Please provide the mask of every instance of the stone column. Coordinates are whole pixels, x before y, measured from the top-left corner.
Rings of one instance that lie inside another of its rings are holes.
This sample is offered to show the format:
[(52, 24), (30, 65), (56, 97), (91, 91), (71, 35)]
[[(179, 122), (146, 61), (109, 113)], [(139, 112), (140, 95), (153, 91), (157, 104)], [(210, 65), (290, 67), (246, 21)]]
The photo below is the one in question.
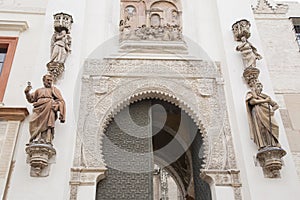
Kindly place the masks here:
[(159, 171), (158, 173), (154, 173), (153, 178), (153, 192), (154, 190), (153, 199), (155, 200), (159, 200), (160, 194), (160, 186), (161, 188), (160, 184), (161, 180), (160, 182), (160, 176)]
[(13, 156), (15, 148), (16, 142), (18, 136), (20, 124), (28, 114), (27, 108), (16, 108), (0, 107), (0, 199), (5, 199), (9, 185), (9, 181), (11, 172), (13, 170), (14, 164)]
[(148, 10), (146, 10), (146, 27), (150, 27), (150, 11)]

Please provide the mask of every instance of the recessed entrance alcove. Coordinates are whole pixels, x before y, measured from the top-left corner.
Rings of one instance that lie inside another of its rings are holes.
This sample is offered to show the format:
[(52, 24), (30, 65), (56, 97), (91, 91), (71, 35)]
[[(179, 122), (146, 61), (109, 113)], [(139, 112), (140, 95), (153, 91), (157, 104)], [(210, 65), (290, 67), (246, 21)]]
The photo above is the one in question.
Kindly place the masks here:
[(182, 8), (179, 0), (160, 1), (156, 0), (120, 0), (120, 34), (97, 47), (85, 62), (81, 77), (81, 93), (77, 142), (71, 181), (71, 196), (75, 199), (77, 194), (84, 190), (84, 186), (89, 185), (96, 200), (125, 200), (129, 199), (140, 200), (144, 199), (151, 200), (169, 199), (180, 200), (215, 200), (216, 189), (225, 189), (237, 199), (241, 196), (240, 183), (228, 117), (221, 70), (217, 62), (212, 61), (198, 44), (182, 36)]
[(104, 159), (108, 169), (108, 177), (98, 183), (96, 199), (125, 199), (152, 199), (156, 200), (165, 199), (196, 199), (211, 200), (211, 193), (209, 184), (199, 177), (199, 172), (203, 163), (203, 143), (201, 132), (188, 114), (183, 111), (178, 107), (168, 102), (156, 99), (147, 99), (131, 104), (123, 109), (115, 116), (106, 129), (102, 144), (103, 159)]

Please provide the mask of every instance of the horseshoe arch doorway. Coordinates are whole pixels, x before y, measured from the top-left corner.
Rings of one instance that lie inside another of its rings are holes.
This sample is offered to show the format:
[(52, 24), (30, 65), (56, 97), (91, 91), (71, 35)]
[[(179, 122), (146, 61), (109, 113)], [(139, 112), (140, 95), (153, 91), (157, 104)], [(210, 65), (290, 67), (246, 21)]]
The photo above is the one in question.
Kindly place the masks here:
[(96, 200), (126, 200), (130, 199), (143, 200), (212, 200), (210, 185), (200, 178), (199, 174), (203, 163), (203, 143), (201, 132), (188, 114), (176, 105), (162, 100), (152, 98), (142, 100), (131, 104), (123, 109), (112, 119), (105, 132), (102, 143), (103, 158), (107, 167), (108, 171), (107, 177), (97, 184)]

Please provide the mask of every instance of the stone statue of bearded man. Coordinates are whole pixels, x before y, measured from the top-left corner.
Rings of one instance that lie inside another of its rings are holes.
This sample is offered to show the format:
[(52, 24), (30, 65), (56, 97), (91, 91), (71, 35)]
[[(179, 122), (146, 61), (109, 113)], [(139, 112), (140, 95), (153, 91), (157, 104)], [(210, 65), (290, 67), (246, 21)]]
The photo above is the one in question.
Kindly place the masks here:
[(55, 122), (58, 117), (61, 123), (65, 123), (65, 102), (60, 92), (56, 87), (52, 86), (53, 78), (51, 75), (43, 75), (43, 81), (44, 87), (37, 89), (34, 93), (29, 93), (32, 88), (29, 84), (24, 91), (26, 98), (28, 102), (33, 104), (33, 113), (30, 120), (29, 125), (30, 133), (31, 137), (30, 138), (29, 143), (44, 143), (52, 145), (52, 141), (54, 137), (54, 132)]

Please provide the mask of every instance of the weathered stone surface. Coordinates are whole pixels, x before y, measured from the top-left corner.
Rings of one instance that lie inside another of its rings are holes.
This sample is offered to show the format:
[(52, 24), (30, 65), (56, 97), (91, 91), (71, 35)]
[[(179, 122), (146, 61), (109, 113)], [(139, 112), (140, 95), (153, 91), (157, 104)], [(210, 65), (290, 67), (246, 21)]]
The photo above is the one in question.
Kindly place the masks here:
[(266, 147), (264, 148), (259, 150), (259, 151), (256, 156), (256, 157), (260, 164), (263, 169), (265, 177), (268, 178), (280, 178), (280, 171), (283, 165), (282, 158), (282, 157), (286, 155), (286, 150), (285, 152), (282, 148), (276, 147)]
[(30, 176), (35, 177), (45, 177), (49, 175), (50, 167), (50, 166), (55, 160), (56, 150), (51, 146), (53, 145), (45, 144), (36, 144), (32, 143), (25, 149), (28, 156), (27, 162), (30, 164), (31, 167), (30, 172)]

